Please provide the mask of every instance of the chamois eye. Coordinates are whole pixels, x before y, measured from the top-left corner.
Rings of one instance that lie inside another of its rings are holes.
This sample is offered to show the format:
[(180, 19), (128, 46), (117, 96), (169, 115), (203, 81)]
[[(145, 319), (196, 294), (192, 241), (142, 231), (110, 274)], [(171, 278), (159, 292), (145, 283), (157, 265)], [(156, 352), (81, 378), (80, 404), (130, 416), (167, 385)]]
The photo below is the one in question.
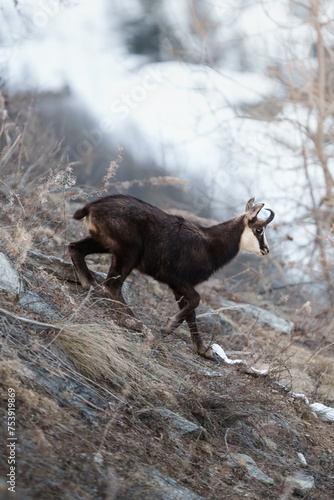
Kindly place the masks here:
[(261, 228), (257, 228), (256, 230), (257, 234), (262, 234), (263, 230)]

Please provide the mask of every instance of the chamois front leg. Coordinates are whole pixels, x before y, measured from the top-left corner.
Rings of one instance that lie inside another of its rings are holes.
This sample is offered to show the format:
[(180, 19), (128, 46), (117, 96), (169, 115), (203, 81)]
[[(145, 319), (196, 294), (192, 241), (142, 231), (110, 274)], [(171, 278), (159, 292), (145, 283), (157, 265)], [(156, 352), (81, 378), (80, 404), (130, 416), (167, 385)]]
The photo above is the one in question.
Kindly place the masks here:
[(217, 356), (211, 348), (205, 346), (198, 330), (195, 310), (198, 306), (200, 302), (200, 296), (193, 287), (189, 286), (183, 289), (183, 295), (178, 291), (174, 290), (174, 294), (180, 308), (180, 312), (169, 320), (165, 329), (171, 332), (175, 329), (185, 320), (187, 321), (191, 334), (194, 350), (199, 354), (207, 359), (218, 361)]

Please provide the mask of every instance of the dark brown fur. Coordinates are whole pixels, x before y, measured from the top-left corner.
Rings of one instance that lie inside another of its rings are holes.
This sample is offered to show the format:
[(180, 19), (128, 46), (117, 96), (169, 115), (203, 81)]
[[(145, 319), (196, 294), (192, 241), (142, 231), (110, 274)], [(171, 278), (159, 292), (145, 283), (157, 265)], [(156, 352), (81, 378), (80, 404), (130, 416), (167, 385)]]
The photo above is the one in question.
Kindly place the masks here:
[[(250, 201), (247, 205), (254, 216), (252, 220), (245, 214), (212, 227), (206, 228), (178, 216), (167, 214), (160, 209), (131, 196), (121, 195), (112, 195), (97, 200), (76, 211), (73, 217), (78, 220), (85, 217), (90, 236), (77, 242), (70, 243), (69, 250), (74, 265), (83, 287), (88, 288), (96, 285), (85, 263), (85, 256), (92, 253), (112, 253), (112, 261), (104, 287), (112, 299), (125, 304), (121, 289), (123, 282), (134, 268), (153, 277), (160, 282), (168, 284), (173, 291), (181, 311), (169, 320), (166, 329), (171, 331), (181, 324), (185, 318), (188, 323), (195, 348), (199, 354), (209, 358), (213, 357), (211, 350), (205, 347), (197, 329), (195, 310), (200, 301), (200, 296), (193, 287), (206, 280), (217, 270), (233, 259), (239, 251), (240, 240), (246, 224), (252, 227), (255, 235), (258, 227), (263, 229), (268, 222), (257, 219), (257, 214), (264, 204), (250, 207)], [(260, 242), (264, 247), (263, 235), (256, 235)], [(267, 246), (263, 253), (269, 251)]]

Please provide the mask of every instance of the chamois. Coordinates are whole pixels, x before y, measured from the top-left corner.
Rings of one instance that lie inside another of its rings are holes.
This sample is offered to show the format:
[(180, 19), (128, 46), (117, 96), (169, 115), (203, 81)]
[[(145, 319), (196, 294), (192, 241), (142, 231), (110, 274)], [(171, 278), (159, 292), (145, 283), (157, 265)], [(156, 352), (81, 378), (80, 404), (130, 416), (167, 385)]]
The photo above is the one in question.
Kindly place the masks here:
[(216, 271), (232, 260), (241, 249), (259, 255), (267, 255), (269, 249), (264, 233), (267, 225), (273, 220), (275, 213), (269, 209), (270, 215), (266, 220), (257, 217), (265, 203), (254, 204), (254, 197), (246, 203), (245, 213), (228, 221), (209, 227), (205, 227), (175, 215), (168, 214), (158, 208), (134, 197), (120, 194), (116, 194), (101, 198), (86, 205), (74, 213), (73, 218), (77, 220), (85, 219), (90, 236), (69, 244), (69, 252), (82, 286), (86, 289), (97, 286), (85, 262), (85, 255), (96, 253), (112, 253), (111, 265), (103, 288), (111, 298), (122, 307), (127, 307), (121, 289), (124, 281), (133, 269), (137, 269), (160, 282), (165, 283), (171, 288), (179, 305), (180, 311), (168, 321), (164, 331), (170, 333), (186, 320), (190, 330), (194, 347), (199, 354), (209, 359), (216, 359), (214, 352), (204, 345), (197, 327), (195, 310), (201, 299), (194, 286), (206, 280)]

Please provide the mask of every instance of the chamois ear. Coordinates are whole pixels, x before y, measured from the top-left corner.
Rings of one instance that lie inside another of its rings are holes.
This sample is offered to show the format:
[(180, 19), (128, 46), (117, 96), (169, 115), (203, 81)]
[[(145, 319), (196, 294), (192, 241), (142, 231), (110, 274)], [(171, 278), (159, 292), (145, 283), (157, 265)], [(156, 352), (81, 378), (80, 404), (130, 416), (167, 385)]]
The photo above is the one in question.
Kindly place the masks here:
[(252, 197), (247, 203), (245, 208), (245, 212), (247, 212), (252, 208), (254, 203), (255, 197)]
[(261, 209), (263, 208), (264, 204), (265, 203), (260, 203), (254, 206), (246, 212), (246, 216), (249, 222), (253, 222), (256, 218)]

